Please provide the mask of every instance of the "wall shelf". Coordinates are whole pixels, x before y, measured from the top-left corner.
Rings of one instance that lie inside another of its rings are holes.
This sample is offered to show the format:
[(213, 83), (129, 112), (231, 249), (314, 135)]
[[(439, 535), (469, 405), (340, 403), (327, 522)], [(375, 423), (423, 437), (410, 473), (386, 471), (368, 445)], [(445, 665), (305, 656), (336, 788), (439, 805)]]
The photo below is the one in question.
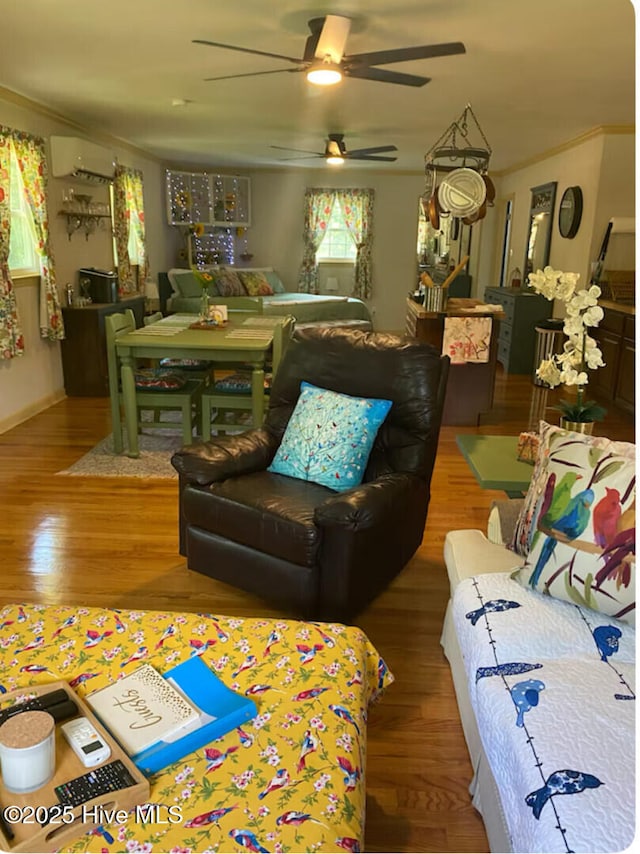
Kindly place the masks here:
[(87, 241), (90, 234), (94, 233), (97, 228), (102, 226), (105, 220), (109, 220), (111, 216), (109, 213), (102, 214), (87, 212), (74, 212), (62, 210), (57, 215), (66, 217), (67, 223), (67, 231), (69, 242), (74, 233), (83, 230)]

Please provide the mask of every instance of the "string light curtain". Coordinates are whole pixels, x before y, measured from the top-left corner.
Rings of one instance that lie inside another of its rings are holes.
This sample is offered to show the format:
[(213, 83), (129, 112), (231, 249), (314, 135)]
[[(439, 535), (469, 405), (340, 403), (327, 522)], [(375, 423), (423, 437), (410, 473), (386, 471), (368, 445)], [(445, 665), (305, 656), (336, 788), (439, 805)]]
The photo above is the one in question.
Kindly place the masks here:
[[(149, 272), (149, 267), (146, 243), (143, 192), (143, 173), (139, 170), (119, 165), (116, 168), (114, 183), (114, 232), (117, 260), (119, 287), (119, 295), (125, 296), (142, 291)], [(138, 250), (138, 258), (131, 258), (129, 247), (132, 231)], [(137, 264), (137, 280), (132, 269), (132, 262)]]
[(353, 296), (362, 299), (370, 298), (372, 291), (371, 256), (373, 233), (373, 214), (374, 190), (350, 188), (344, 189), (308, 188), (305, 193), (304, 251), (298, 286), (301, 292), (318, 293), (318, 269), (316, 254), (324, 238), (336, 200), (340, 204), (347, 230), (356, 247)]
[(10, 247), (11, 219), (10, 195), (12, 151), (16, 157), (20, 171), (26, 199), (31, 215), (31, 225), (34, 231), (34, 246), (39, 260), (40, 272), (40, 331), (42, 337), (53, 341), (64, 338), (64, 328), (56, 286), (53, 255), (50, 245), (46, 194), (48, 174), (44, 140), (21, 131), (0, 125), (0, 356), (7, 360), (24, 354), (24, 342), (18, 316), (15, 295), (8, 264)]

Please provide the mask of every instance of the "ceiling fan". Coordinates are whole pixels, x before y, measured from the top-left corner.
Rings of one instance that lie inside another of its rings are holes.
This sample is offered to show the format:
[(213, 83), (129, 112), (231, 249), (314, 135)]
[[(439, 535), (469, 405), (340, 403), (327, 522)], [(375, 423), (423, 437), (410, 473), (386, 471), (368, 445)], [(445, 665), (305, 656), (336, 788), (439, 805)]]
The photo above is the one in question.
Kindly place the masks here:
[(343, 76), (395, 84), (418, 87), (425, 85), (431, 78), (381, 69), (373, 66), (384, 65), (413, 60), (465, 53), (465, 46), (460, 42), (445, 43), (385, 50), (349, 55), (344, 53), (351, 24), (350, 18), (338, 14), (310, 19), (308, 23), (311, 33), (307, 38), (302, 58), (296, 58), (280, 54), (200, 39), (193, 39), (194, 43), (283, 60), (292, 63), (296, 67), (221, 76), (205, 79), (211, 81), (287, 72), (306, 72), (308, 81), (321, 85), (329, 85), (339, 82)]
[(324, 152), (313, 152), (274, 145), (270, 148), (286, 151), (299, 151), (302, 156), (282, 159), (289, 160), (316, 158), (324, 158), (328, 164), (340, 164), (345, 160), (384, 161), (391, 162), (395, 161), (397, 157), (378, 156), (383, 152), (397, 151), (397, 147), (393, 145), (378, 146), (347, 151), (343, 133), (329, 133)]

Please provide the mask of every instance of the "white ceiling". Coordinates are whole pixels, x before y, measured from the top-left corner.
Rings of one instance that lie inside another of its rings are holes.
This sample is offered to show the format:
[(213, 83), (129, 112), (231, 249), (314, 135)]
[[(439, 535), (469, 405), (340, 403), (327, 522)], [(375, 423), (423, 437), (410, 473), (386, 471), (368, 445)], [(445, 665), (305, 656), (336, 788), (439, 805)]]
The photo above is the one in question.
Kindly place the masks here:
[[(634, 123), (635, 17), (631, 0), (336, 0), (107, 0), (24, 0), (3, 4), (0, 85), (41, 103), (92, 130), (117, 137), (161, 158), (176, 163), (229, 167), (319, 166), (320, 160), (280, 161), (287, 153), (270, 149), (271, 144), (322, 152), (327, 132), (344, 132), (347, 149), (395, 143), (398, 148), (396, 164), (347, 164), (342, 168), (422, 171), (425, 153), (470, 102), (493, 151), (490, 170), (502, 170), (601, 125)], [(383, 67), (433, 78), (425, 87), (417, 88), (353, 79), (326, 90), (308, 84), (303, 73), (286, 73), (204, 83), (205, 77), (289, 67), (284, 61), (191, 44), (196, 37), (298, 57), (303, 55), (308, 19), (329, 13), (353, 17), (347, 54), (461, 40), (468, 51), (462, 55), (407, 62)], [(187, 100), (186, 106), (173, 107), (172, 99)]]

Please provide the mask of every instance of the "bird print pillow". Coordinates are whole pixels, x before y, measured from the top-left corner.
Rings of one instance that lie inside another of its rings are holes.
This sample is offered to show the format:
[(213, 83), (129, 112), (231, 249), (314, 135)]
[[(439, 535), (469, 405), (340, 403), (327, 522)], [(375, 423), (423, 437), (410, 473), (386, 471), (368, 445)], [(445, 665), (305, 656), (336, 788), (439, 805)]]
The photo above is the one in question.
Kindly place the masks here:
[(635, 446), (629, 443), (613, 442), (603, 437), (586, 436), (544, 424), (541, 428), (541, 451), (535, 473), (521, 516), (528, 526), (528, 551), (525, 564), (514, 572), (512, 577), (521, 584), (541, 592), (634, 624), (635, 620)]
[(303, 381), (301, 385), (301, 392), (277, 452), (268, 470), (272, 472), (320, 484), (337, 491), (345, 491), (362, 482), (370, 453), (378, 431), (392, 405), (392, 401), (381, 399), (355, 397), (316, 387)]

